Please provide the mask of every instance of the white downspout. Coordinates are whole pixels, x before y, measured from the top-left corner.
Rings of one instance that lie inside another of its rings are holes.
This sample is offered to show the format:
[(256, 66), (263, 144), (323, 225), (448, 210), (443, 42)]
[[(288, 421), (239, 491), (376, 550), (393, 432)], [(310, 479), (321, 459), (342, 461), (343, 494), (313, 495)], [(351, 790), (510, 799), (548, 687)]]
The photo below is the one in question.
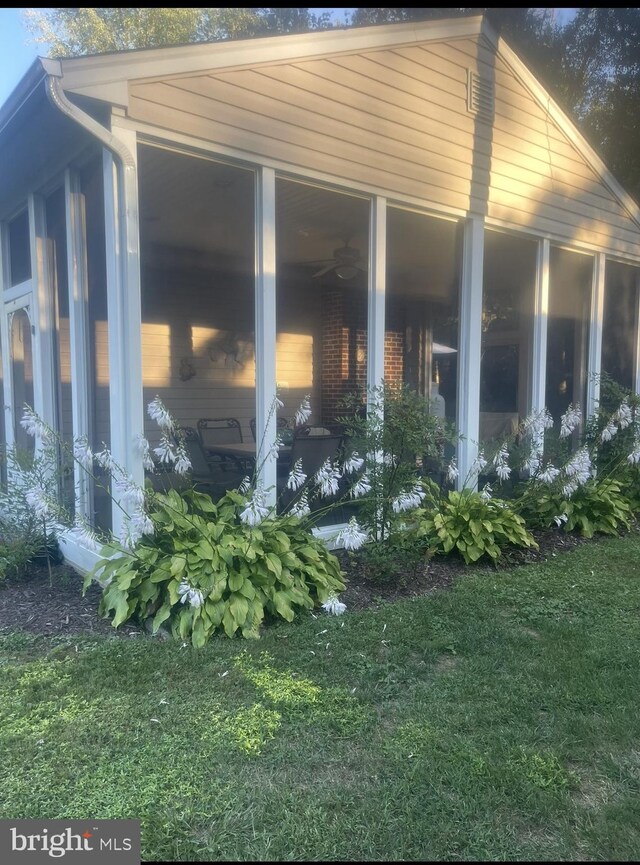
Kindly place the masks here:
[[(143, 431), (141, 333), (137, 159), (135, 152), (135, 133), (129, 136), (129, 146), (68, 99), (63, 89), (60, 77), (50, 74), (46, 77), (46, 92), (52, 104), (101, 143), (107, 152), (102, 160), (108, 175), (110, 162), (115, 169), (116, 182), (110, 185), (105, 178), (105, 233), (113, 235), (113, 249), (107, 249), (107, 283), (108, 305), (111, 452), (118, 463), (125, 467), (139, 486), (144, 484), (144, 471), (141, 458), (134, 446), (136, 435)], [(118, 536), (122, 520), (122, 510), (113, 506), (113, 532)], [(113, 209), (109, 209), (109, 202), (113, 202)], [(108, 214), (113, 216), (113, 220), (107, 220)]]

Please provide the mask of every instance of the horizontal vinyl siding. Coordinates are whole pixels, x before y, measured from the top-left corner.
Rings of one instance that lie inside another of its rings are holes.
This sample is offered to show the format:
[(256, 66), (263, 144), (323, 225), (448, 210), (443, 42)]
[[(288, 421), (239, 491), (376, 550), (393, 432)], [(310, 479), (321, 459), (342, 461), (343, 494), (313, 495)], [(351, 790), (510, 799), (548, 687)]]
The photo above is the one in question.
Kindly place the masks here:
[[(500, 57), (472, 38), (278, 64), (131, 85), (130, 113), (136, 120), (197, 137), (245, 153), (248, 159), (265, 158), (296, 168), (325, 173), (348, 185), (351, 181), (396, 195), (422, 199), (426, 205), (462, 212), (486, 213), (488, 217), (567, 240), (589, 243), (608, 251), (638, 255), (640, 229), (588, 163)], [(467, 109), (467, 69), (496, 81), (495, 115), (491, 124), (479, 121)]]
[[(253, 441), (249, 421), (256, 416), (255, 393), (255, 357), (253, 327), (253, 302), (247, 303), (246, 283), (240, 285), (222, 274), (173, 269), (152, 269), (145, 271), (143, 280), (142, 361), (145, 406), (156, 396), (160, 397), (180, 425), (196, 427), (198, 418), (235, 417), (240, 421), (244, 441)], [(284, 407), (277, 412), (281, 416), (292, 418), (304, 396), (310, 393), (314, 416), (321, 417), (318, 360), (321, 323), (318, 302), (288, 309), (284, 303), (277, 335), (277, 379), (282, 388), (280, 395)], [(159, 438), (159, 427), (145, 415), (145, 434), (154, 446)], [(180, 379), (181, 361), (189, 363), (195, 375), (185, 380)], [(233, 346), (240, 348), (236, 359), (229, 350)]]

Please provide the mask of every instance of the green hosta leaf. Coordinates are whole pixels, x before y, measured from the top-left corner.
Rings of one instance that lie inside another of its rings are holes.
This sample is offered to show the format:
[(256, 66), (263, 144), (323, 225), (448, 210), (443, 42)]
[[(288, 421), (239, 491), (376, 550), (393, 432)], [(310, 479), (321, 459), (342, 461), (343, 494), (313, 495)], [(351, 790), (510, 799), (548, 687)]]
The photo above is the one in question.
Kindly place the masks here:
[(235, 633), (239, 626), (238, 623), (232, 614), (228, 606), (226, 607), (222, 620), (222, 623), (224, 630), (228, 637), (232, 637)]
[(281, 576), (282, 570), (282, 564), (278, 556), (273, 553), (266, 553), (266, 562), (268, 569), (274, 573), (277, 578)]
[(273, 602), (278, 614), (282, 616), (287, 621), (292, 621), (294, 617), (294, 612), (290, 604), (288, 595), (283, 591), (276, 591), (273, 596)]
[(188, 636), (192, 626), (193, 612), (191, 608), (187, 607), (183, 607), (183, 608), (179, 615), (179, 634), (182, 639), (186, 639)]
[(214, 628), (220, 625), (224, 614), (227, 608), (226, 602), (219, 600), (214, 602), (209, 600), (205, 602), (205, 608), (210, 621)]
[(214, 551), (212, 546), (210, 542), (204, 537), (200, 542), (195, 549), (195, 551), (199, 557), (210, 561), (214, 561)]
[(482, 556), (483, 552), (481, 548), (475, 545), (471, 545), (467, 547), (466, 553), (469, 561), (474, 562), (478, 560)]
[(231, 594), (228, 600), (228, 607), (236, 622), (240, 625), (245, 622), (249, 609), (249, 603), (247, 598), (239, 594)]
[(226, 564), (230, 567), (232, 567), (234, 563), (234, 555), (233, 551), (227, 548), (220, 546), (218, 550), (220, 556)]
[(153, 633), (156, 633), (161, 624), (168, 619), (171, 613), (172, 605), (169, 601), (166, 601), (159, 609), (154, 617), (152, 625)]
[(183, 555), (175, 555), (171, 557), (170, 568), (170, 572), (171, 576), (176, 577), (181, 576), (186, 568), (186, 557)]
[(169, 581), (172, 576), (171, 572), (169, 568), (169, 563), (165, 560), (160, 567), (156, 568), (150, 575), (149, 580), (153, 583), (159, 583), (165, 581)]
[(140, 600), (146, 603), (156, 600), (160, 593), (160, 587), (156, 584), (151, 583), (150, 579), (146, 579), (140, 584), (139, 594)]
[(123, 592), (120, 592), (113, 598), (114, 602), (113, 607), (115, 614), (112, 623), (113, 627), (117, 627), (129, 618), (129, 603), (127, 597)]
[(206, 637), (205, 624), (202, 617), (198, 617), (194, 623), (192, 631), (192, 643), (195, 648), (201, 648), (205, 645)]
[(239, 592), (245, 597), (251, 600), (256, 597), (256, 589), (253, 585), (249, 579), (245, 579), (239, 589)]
[(174, 605), (180, 600), (178, 593), (178, 589), (180, 584), (178, 580), (172, 580), (167, 583), (166, 590), (168, 594), (171, 604)]
[(318, 551), (309, 545), (305, 545), (298, 550), (298, 554), (307, 558), (314, 562), (319, 561), (320, 557)]
[(228, 586), (230, 591), (234, 592), (238, 591), (245, 581), (245, 577), (240, 573), (236, 572), (229, 575), (228, 580)]
[(225, 590), (227, 589), (227, 577), (223, 574), (215, 574), (214, 583), (209, 593), (209, 598), (214, 602), (221, 599)]

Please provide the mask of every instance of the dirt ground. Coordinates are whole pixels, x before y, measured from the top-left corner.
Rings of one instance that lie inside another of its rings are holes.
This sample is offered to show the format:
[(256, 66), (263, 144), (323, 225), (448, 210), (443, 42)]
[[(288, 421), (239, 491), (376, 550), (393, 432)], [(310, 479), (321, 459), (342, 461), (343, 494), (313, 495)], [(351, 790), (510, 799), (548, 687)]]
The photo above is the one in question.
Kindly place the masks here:
[[(97, 611), (101, 590), (95, 582), (82, 597), (82, 577), (65, 564), (53, 566), (51, 582), (46, 565), (35, 565), (22, 575), (10, 575), (0, 586), (0, 632), (23, 631), (47, 636), (68, 634), (107, 635), (129, 638), (144, 633), (144, 629), (134, 624), (126, 624), (114, 630), (109, 620), (98, 618)], [(382, 603), (427, 594), (450, 587), (460, 575), (478, 575), (496, 570), (492, 564), (466, 565), (456, 556), (434, 557), (409, 568), (401, 562), (394, 563), (393, 571), (382, 578), (372, 579), (366, 568), (356, 557), (340, 552), (339, 557), (347, 578), (347, 587), (341, 598), (350, 610), (360, 610), (378, 606)], [(542, 561), (558, 553), (588, 542), (583, 538), (554, 531), (533, 533), (540, 549), (510, 551), (500, 562), (499, 569)]]

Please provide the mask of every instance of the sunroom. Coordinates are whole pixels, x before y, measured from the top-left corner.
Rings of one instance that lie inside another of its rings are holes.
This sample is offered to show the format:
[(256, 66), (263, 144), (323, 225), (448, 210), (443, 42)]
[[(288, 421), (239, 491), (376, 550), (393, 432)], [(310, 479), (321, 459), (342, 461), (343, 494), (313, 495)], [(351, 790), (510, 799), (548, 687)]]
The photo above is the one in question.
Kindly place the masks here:
[[(222, 463), (227, 453), (242, 470), (256, 466), (271, 497), (277, 496), (281, 454), (259, 452), (281, 426), (285, 451), (293, 449), (295, 409), (309, 395), (312, 433), (336, 439), (345, 395), (370, 392), (383, 382), (405, 382), (424, 398), (426, 410), (452, 421), (461, 434), (457, 458), (463, 480), (482, 442), (509, 434), (531, 410), (548, 407), (556, 419), (573, 402), (589, 415), (599, 403), (601, 372), (640, 393), (640, 210), (519, 58), (481, 17), (160, 49), (35, 63), (0, 112), (0, 201), (3, 311), (1, 326), (5, 442), (33, 448), (19, 423), (26, 402), (67, 439), (85, 435), (96, 451), (104, 444), (139, 483), (145, 474), (136, 439), (142, 433), (154, 444), (159, 433), (144, 408), (157, 394), (183, 428), (195, 431)], [(100, 529), (120, 531), (121, 511), (76, 469), (60, 492), (78, 513)], [(92, 554), (68, 541), (64, 553), (80, 569), (92, 565)]]

